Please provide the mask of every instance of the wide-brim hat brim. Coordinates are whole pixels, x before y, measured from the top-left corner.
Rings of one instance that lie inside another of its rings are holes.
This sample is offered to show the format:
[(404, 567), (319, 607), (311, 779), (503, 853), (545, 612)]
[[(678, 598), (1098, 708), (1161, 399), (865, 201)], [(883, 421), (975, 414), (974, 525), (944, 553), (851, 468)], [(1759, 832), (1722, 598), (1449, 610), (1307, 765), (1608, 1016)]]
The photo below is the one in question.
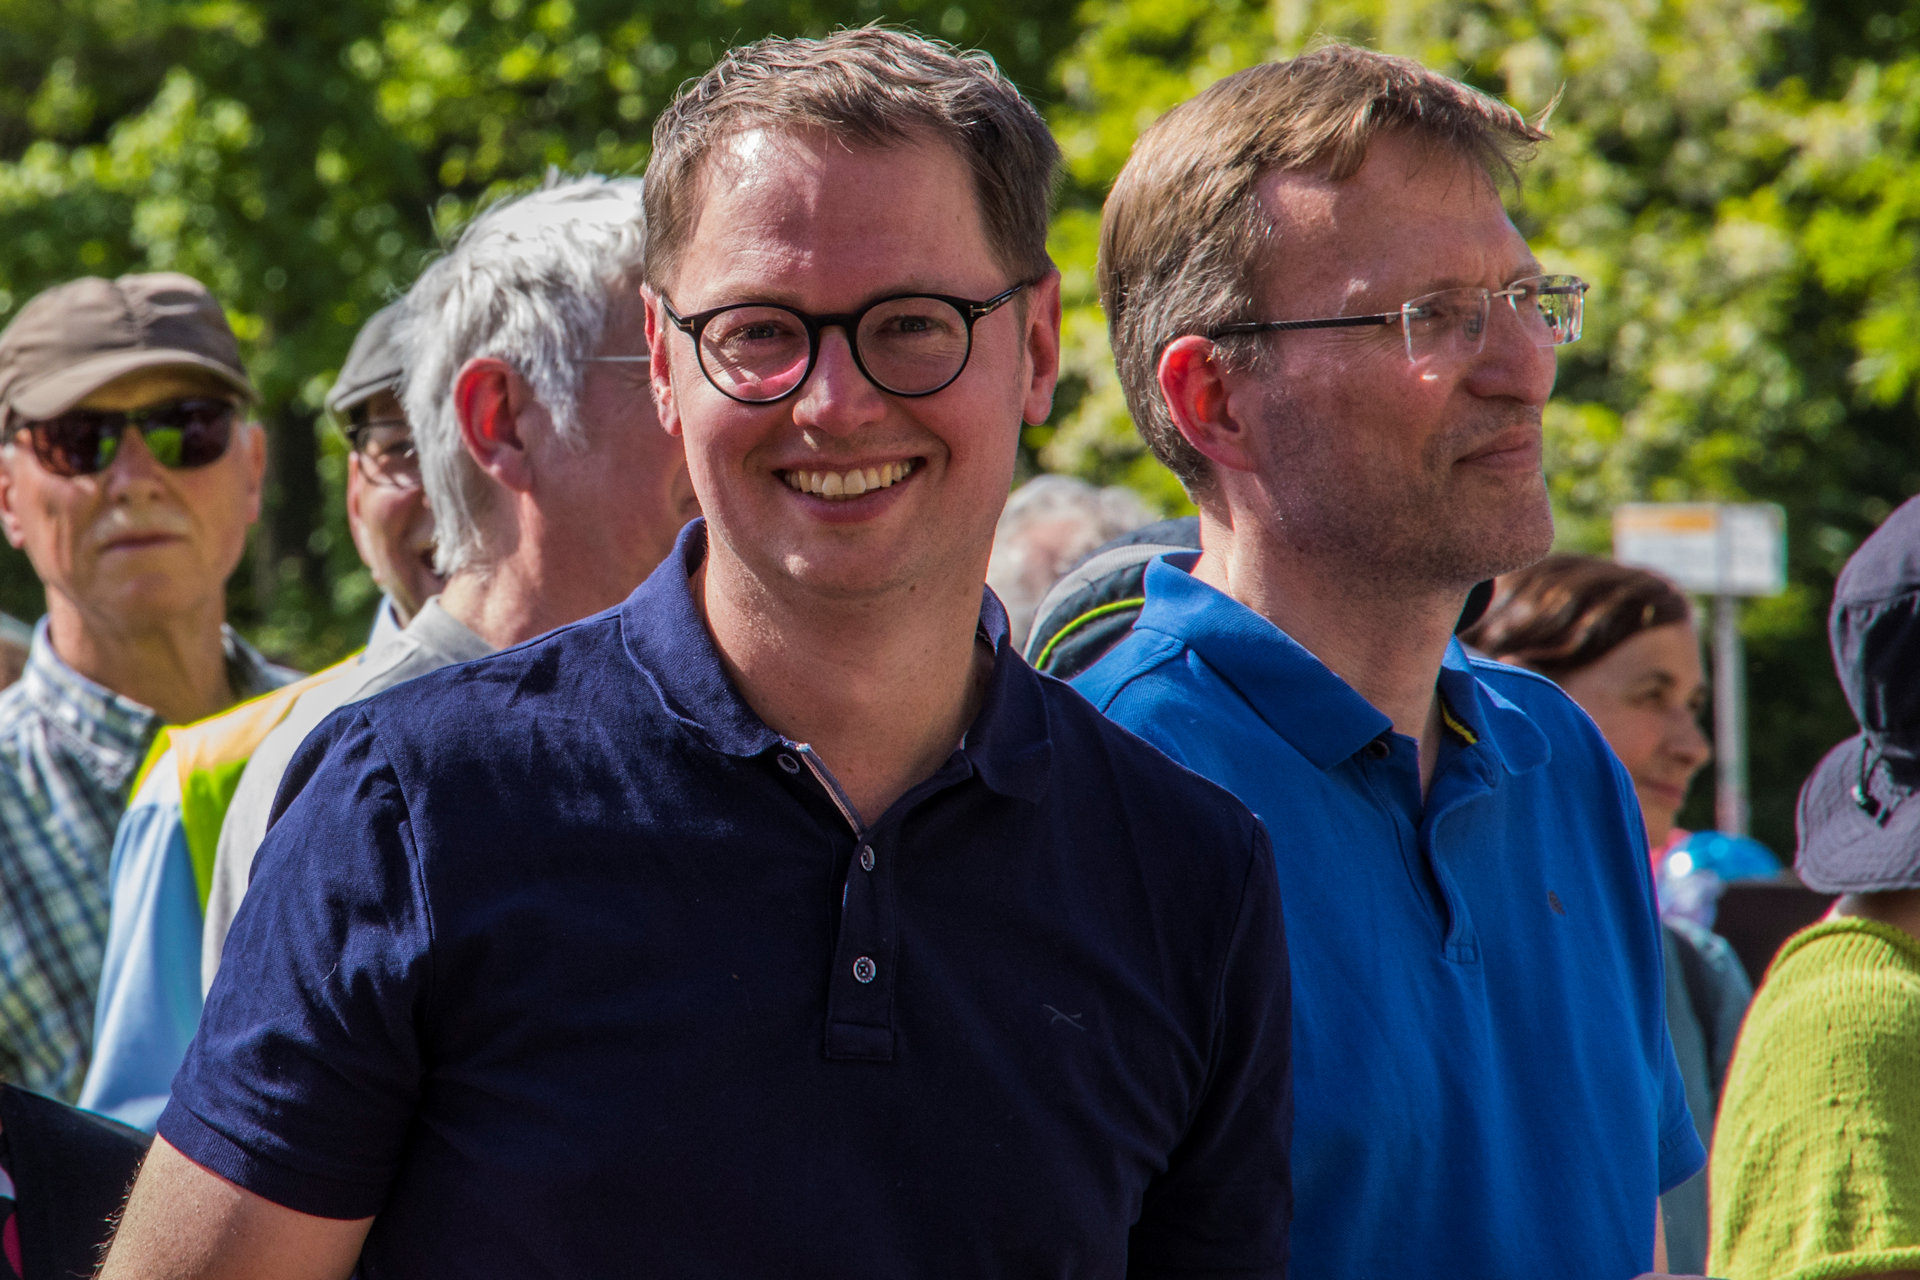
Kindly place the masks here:
[(1825, 893), (1865, 893), (1920, 888), (1920, 794), (1903, 794), (1899, 788), (1891, 786), (1884, 768), (1873, 781), (1872, 794), (1884, 804), (1893, 801), (1883, 824), (1857, 802), (1853, 793), (1862, 776), (1863, 754), (1870, 749), (1864, 735), (1857, 735), (1836, 746), (1822, 760), (1801, 790), (1797, 816), (1799, 843), (1794, 870), (1808, 886)]
[(29, 419), (46, 419), (64, 413), (101, 387), (129, 373), (148, 368), (195, 368), (217, 377), (250, 402), (258, 400), (257, 392), (245, 375), (222, 363), (201, 354), (178, 349), (142, 348), (101, 354), (10, 389), (6, 402), (13, 415)]

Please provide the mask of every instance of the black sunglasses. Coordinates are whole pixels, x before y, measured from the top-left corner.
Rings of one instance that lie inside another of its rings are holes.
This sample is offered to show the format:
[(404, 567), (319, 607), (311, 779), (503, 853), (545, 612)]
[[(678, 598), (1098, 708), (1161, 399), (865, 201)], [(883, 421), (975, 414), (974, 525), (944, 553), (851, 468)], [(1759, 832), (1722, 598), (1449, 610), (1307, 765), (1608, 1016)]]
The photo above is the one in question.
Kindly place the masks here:
[(36, 459), (50, 472), (67, 478), (99, 473), (113, 465), (125, 430), (138, 429), (156, 460), (169, 469), (198, 468), (221, 459), (230, 444), (237, 408), (231, 401), (217, 398), (190, 398), (164, 402), (132, 411), (75, 409), (48, 419), (19, 421), (14, 430), (28, 432)]

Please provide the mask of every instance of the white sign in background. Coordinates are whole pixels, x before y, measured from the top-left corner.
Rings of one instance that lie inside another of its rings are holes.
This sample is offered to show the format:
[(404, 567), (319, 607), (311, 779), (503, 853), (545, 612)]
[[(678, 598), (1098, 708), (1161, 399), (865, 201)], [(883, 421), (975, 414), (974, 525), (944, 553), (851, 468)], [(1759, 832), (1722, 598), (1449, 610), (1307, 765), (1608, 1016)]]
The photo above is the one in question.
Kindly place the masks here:
[(1615, 508), (1613, 520), (1614, 554), (1618, 562), (1648, 568), (1667, 576), (1686, 591), (1709, 595), (1768, 596), (1780, 594), (1786, 587), (1785, 516), (1776, 504), (1632, 503)]

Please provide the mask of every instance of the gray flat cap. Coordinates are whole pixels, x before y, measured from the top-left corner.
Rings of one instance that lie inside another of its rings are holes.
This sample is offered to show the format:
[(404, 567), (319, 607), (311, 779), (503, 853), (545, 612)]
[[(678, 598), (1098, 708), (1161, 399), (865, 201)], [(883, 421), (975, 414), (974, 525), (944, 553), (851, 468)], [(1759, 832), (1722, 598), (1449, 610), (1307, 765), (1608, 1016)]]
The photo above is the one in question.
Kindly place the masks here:
[(397, 391), (402, 377), (400, 354), (394, 331), (401, 305), (396, 301), (381, 309), (364, 324), (356, 336), (343, 366), (325, 401), (325, 407), (332, 414), (343, 416), (380, 391)]

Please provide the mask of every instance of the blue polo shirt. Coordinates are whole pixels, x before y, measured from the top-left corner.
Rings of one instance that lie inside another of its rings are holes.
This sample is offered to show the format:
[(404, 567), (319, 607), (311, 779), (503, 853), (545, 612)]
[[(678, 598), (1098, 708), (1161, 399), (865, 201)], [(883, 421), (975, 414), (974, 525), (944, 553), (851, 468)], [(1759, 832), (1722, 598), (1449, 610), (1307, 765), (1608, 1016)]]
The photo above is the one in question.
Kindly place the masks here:
[(1144, 609), (1130, 635), (1076, 684), (1109, 715), (1247, 801), (1273, 834), (1292, 953), (1295, 1087), (1293, 1275), (1311, 1280), (1495, 1280), (1500, 1277), (1621, 1280), (1650, 1268), (1656, 1197), (1703, 1165), (1664, 1023), (1661, 941), (1653, 908), (1642, 824), (1630, 783), (1590, 720), (1548, 680), (1449, 649), (1438, 681), (1449, 729), (1424, 805), (1414, 742), (1317, 659), (1264, 618), (1187, 573), (1197, 556), (1185, 552), (1149, 565)]
[(1032, 672), (1007, 643), (1005, 614), (988, 595), (980, 634), (995, 656), (981, 713), (941, 769), (860, 830), (843, 815), (822, 762), (760, 721), (730, 683), (687, 589), (706, 543), (699, 523), (624, 605), (514, 649), (422, 677), (329, 718), (296, 757), (160, 1133), (196, 1163), (278, 1204), (331, 1218), (377, 1215), (361, 1264), (367, 1277), (579, 1276), (818, 1277), (1283, 1275), (1289, 1214), (1287, 969), (1271, 847), (1247, 809), (1099, 716), (1076, 692)]

